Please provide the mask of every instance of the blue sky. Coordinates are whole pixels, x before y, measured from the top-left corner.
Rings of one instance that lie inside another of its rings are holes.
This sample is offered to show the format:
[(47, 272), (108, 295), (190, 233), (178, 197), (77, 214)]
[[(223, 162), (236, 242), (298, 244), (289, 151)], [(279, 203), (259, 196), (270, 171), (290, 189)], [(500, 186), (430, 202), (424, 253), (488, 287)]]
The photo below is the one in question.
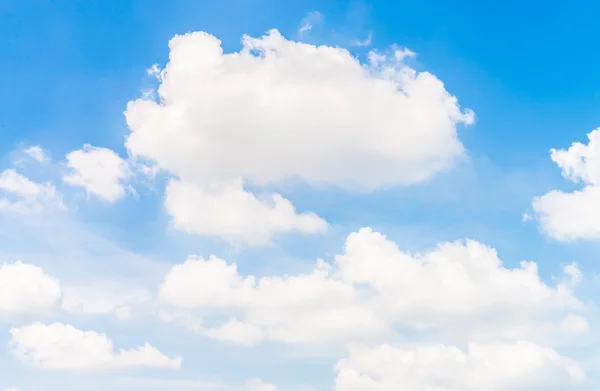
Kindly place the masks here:
[[(599, 150), (592, 131), (600, 125), (599, 56), (594, 53), (596, 4), (590, 1), (494, 5), (480, 2), (298, 1), (247, 0), (227, 1), (57, 1), (45, 4), (10, 1), (0, 3), (0, 76), (4, 92), (0, 98), (0, 297), (0, 346), (0, 390), (200, 389), (271, 390), (439, 390), (429, 378), (435, 373), (444, 390), (519, 389), (596, 389), (598, 380), (597, 256), (600, 243)], [(468, 344), (480, 346), (491, 356), (533, 357), (510, 375), (508, 364), (496, 360), (492, 370), (481, 366)], [(469, 364), (462, 366), (431, 346), (459, 349)], [(122, 358), (118, 349), (135, 349), (148, 341), (158, 352), (141, 349), (140, 358)], [(519, 278), (522, 260), (536, 262), (537, 271)], [(257, 37), (250, 52), (243, 54), (242, 36)], [(380, 355), (382, 345), (394, 349), (398, 362)], [(401, 354), (413, 355), (414, 365), (405, 370)], [(549, 349), (560, 358), (548, 363), (540, 357)], [(332, 270), (322, 279), (323, 268), (314, 264), (321, 258)], [(369, 62), (370, 52), (383, 56), (379, 64)], [(453, 375), (438, 372), (457, 365)], [(112, 340), (114, 353), (103, 341)]]

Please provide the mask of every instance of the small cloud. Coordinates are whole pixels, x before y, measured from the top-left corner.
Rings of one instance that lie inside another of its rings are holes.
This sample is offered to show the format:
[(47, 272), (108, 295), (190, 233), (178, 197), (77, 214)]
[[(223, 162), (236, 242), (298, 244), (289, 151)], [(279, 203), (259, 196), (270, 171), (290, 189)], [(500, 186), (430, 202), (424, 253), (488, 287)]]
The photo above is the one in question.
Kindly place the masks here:
[(356, 46), (363, 47), (367, 47), (371, 45), (372, 43), (372, 33), (370, 32), (365, 40), (357, 40), (353, 41), (353, 45)]
[(300, 34), (305, 33), (304, 32), (312, 30), (315, 24), (322, 22), (323, 18), (323, 16), (320, 12), (316, 11), (313, 11), (308, 13), (306, 17), (302, 19), (300, 26), (299, 31)]
[(23, 152), (35, 160), (41, 163), (49, 160), (48, 156), (45, 152), (40, 146), (36, 145), (37, 146), (31, 146), (24, 149), (23, 148)]
[(161, 78), (161, 70), (158, 65), (159, 64), (153, 64), (151, 67), (146, 70), (147, 74), (152, 77), (156, 78), (158, 80), (162, 79)]
[(148, 100), (154, 100), (156, 97), (156, 91), (153, 89), (146, 89), (141, 91), (141, 95), (143, 99)]

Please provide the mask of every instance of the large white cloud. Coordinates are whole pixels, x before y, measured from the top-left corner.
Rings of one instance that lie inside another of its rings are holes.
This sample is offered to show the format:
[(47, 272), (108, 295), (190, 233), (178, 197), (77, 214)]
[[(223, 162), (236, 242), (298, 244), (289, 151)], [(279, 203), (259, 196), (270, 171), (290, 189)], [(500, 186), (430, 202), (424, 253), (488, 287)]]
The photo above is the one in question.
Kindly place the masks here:
[(340, 361), (336, 366), (337, 376), (335, 386), (335, 391), (482, 391), (571, 389), (575, 386), (582, 385), (586, 378), (583, 368), (573, 360), (559, 355), (556, 351), (528, 342), (478, 345), (471, 343), (465, 351), (453, 346), (435, 345), (424, 345), (413, 348), (398, 348), (388, 345), (384, 345), (372, 348), (361, 346), (354, 346), (350, 348), (348, 357)]
[(112, 341), (105, 335), (92, 331), (85, 331), (79, 330), (68, 324), (56, 323), (48, 325), (40, 323), (34, 323), (27, 326), (10, 329), (11, 338), (9, 344), (12, 354), (16, 359), (30, 364), (41, 369), (50, 370), (76, 372), (89, 372), (115, 370), (137, 367), (143, 367), (177, 369), (181, 367), (182, 361), (181, 357), (170, 358), (148, 343), (135, 349), (120, 349), (117, 353), (114, 349)]
[[(463, 156), (464, 149), (457, 135), (457, 125), (473, 123), (472, 111), (461, 111), (455, 98), (446, 91), (442, 82), (429, 72), (417, 72), (404, 63), (404, 58), (413, 54), (406, 50), (396, 50), (388, 56), (372, 52), (367, 63), (362, 63), (346, 49), (313, 45), (287, 40), (275, 30), (260, 38), (244, 37), (242, 49), (238, 52), (225, 54), (218, 39), (204, 32), (197, 32), (174, 37), (170, 42), (169, 62), (160, 75), (159, 102), (144, 98), (129, 103), (125, 114), (131, 132), (125, 143), (132, 158), (154, 162), (158, 168), (168, 171), (180, 180), (167, 189), (167, 200), (180, 199), (191, 200), (201, 193), (196, 202), (167, 203), (175, 226), (200, 234), (257, 242), (253, 235), (263, 236), (257, 244), (267, 242), (272, 234), (289, 231), (318, 232), (322, 222), (295, 214), (286, 201), (284, 214), (279, 206), (256, 200), (238, 182), (266, 185), (288, 179), (297, 179), (314, 184), (321, 183), (356, 189), (369, 189), (420, 182), (451, 166), (456, 158)], [(225, 221), (214, 221), (214, 213), (207, 213), (207, 203), (232, 209)], [(258, 213), (265, 217), (255, 219), (267, 221), (256, 229), (246, 219)], [(236, 188), (218, 195), (211, 188), (215, 186)], [(234, 195), (245, 200), (234, 205), (231, 200)], [(192, 223), (184, 218), (188, 215), (197, 217)]]
[(47, 209), (63, 207), (62, 200), (55, 187), (51, 182), (38, 183), (33, 181), (12, 169), (8, 169), (0, 172), (0, 212), (29, 213), (40, 212)]
[(372, 188), (381, 186), (417, 182), (450, 165), (454, 158), (462, 155), (463, 148), (457, 136), (456, 124), (473, 122), (472, 112), (461, 113), (456, 99), (445, 90), (442, 82), (430, 73), (415, 71), (403, 63), (403, 55), (385, 57), (373, 55), (370, 63), (365, 65), (345, 49), (310, 45), (285, 39), (275, 30), (260, 38), (244, 37), (242, 51), (225, 55), (218, 39), (202, 31), (174, 37), (170, 42), (170, 60), (162, 74), (159, 103), (143, 99), (129, 103), (126, 114), (131, 133), (126, 142), (131, 155), (148, 158), (186, 180), (198, 181), (243, 178), (258, 182), (275, 181), (295, 176), (310, 182), (323, 182)]
[(57, 310), (60, 306), (60, 301), (62, 296), (62, 292), (60, 282), (56, 279), (48, 275), (39, 267), (20, 262), (16, 262), (11, 264), (4, 264), (0, 265), (0, 315), (21, 314), (29, 315), (48, 314)]
[[(183, 321), (192, 328), (213, 338), (240, 343), (257, 343), (263, 340), (274, 340), (292, 343), (341, 342), (378, 339), (394, 336), (394, 327), (399, 326), (424, 333), (446, 333), (451, 338), (471, 338), (476, 334), (483, 340), (493, 339), (490, 335), (510, 340), (534, 336), (535, 327), (542, 325), (550, 337), (554, 332), (579, 333), (587, 331), (587, 322), (577, 315), (567, 315), (584, 307), (572, 292), (580, 277), (576, 267), (568, 266), (562, 281), (553, 287), (541, 282), (535, 262), (523, 262), (519, 268), (510, 269), (503, 266), (494, 249), (474, 241), (445, 243), (423, 254), (411, 254), (404, 252), (384, 236), (366, 228), (347, 237), (345, 252), (335, 258), (335, 267), (320, 260), (313, 273), (287, 276), (245, 277), (239, 274), (235, 265), (213, 256), (207, 260), (192, 256), (184, 264), (174, 266), (166, 276), (159, 290), (159, 297), (164, 303), (184, 311), (190, 316), (173, 313), (164, 319)], [(215, 328), (202, 325), (205, 319), (211, 321), (214, 314), (230, 316), (230, 320)]]
[(126, 193), (125, 181), (132, 175), (128, 163), (116, 153), (109, 149), (96, 147), (86, 144), (82, 149), (73, 151), (66, 155), (68, 171), (70, 172), (63, 176), (63, 181), (67, 184), (84, 188), (87, 194), (96, 196), (108, 202), (114, 202), (123, 197)]
[(589, 141), (587, 145), (576, 141), (566, 150), (551, 149), (551, 157), (561, 170), (563, 177), (575, 183), (585, 185), (582, 189), (569, 192), (554, 190), (533, 199), (532, 206), (541, 229), (544, 233), (558, 240), (591, 239), (600, 239), (600, 129), (596, 129), (588, 134)]

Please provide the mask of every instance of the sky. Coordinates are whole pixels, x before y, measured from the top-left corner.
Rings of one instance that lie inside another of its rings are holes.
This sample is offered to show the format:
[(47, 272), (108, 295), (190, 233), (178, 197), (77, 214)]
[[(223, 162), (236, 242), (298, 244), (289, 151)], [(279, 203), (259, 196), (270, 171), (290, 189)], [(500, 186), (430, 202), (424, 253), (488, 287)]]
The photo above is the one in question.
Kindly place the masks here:
[(136, 0), (26, 2), (0, 1), (0, 311), (0, 391), (192, 390), (261, 391), (483, 391), (597, 390), (600, 386), (600, 317), (598, 313), (600, 222), (600, 56), (592, 49), (599, 38), (596, 2), (447, 2), (223, 0), (219, 2)]

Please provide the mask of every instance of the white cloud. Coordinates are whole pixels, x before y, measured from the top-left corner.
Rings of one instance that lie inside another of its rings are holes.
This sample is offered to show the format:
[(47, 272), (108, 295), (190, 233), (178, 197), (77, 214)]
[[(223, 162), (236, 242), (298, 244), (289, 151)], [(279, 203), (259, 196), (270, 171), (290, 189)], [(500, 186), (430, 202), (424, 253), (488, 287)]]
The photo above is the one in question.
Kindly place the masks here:
[(169, 358), (148, 343), (135, 349), (121, 349), (116, 353), (112, 342), (106, 335), (91, 331), (81, 331), (70, 325), (59, 323), (47, 325), (40, 323), (35, 323), (19, 328), (14, 328), (10, 330), (11, 338), (9, 344), (12, 355), (18, 360), (31, 364), (36, 367), (47, 370), (78, 372), (89, 372), (115, 370), (138, 367), (143, 367), (177, 369), (181, 367), (182, 357)]
[(55, 187), (51, 182), (37, 183), (18, 173), (13, 169), (8, 169), (0, 172), (0, 212), (27, 213), (36, 213), (54, 207), (63, 208), (62, 200)]
[(446, 91), (442, 82), (430, 73), (415, 71), (392, 56), (377, 64), (362, 64), (345, 49), (325, 46), (317, 46), (286, 40), (275, 29), (262, 38), (244, 37), (240, 53), (224, 54), (218, 39), (202, 31), (178, 36), (170, 41), (170, 60), (165, 69), (159, 91), (160, 103), (142, 99), (128, 103), (126, 118), (131, 131), (125, 143), (131, 155), (148, 158), (182, 179), (194, 182), (232, 180), (239, 177), (261, 183), (296, 177), (309, 182), (321, 182), (368, 188), (419, 182), (450, 166), (454, 159), (463, 155), (463, 147), (457, 136), (456, 124), (473, 122), (473, 113), (461, 111), (455, 98)]
[(582, 189), (569, 192), (554, 190), (533, 199), (532, 206), (542, 231), (549, 236), (556, 239), (566, 241), (578, 239), (600, 239), (600, 128), (588, 133), (588, 145), (577, 142), (573, 143), (567, 150), (551, 149), (551, 157), (560, 169), (563, 177), (575, 183), (580, 183), (584, 185)]
[[(448, 93), (439, 79), (427, 72), (417, 72), (402, 62), (410, 51), (398, 49), (390, 55), (373, 53), (364, 64), (343, 48), (318, 46), (287, 40), (277, 30), (272, 30), (261, 38), (244, 37), (242, 51), (225, 55), (218, 39), (204, 32), (197, 32), (174, 37), (170, 42), (169, 62), (160, 73), (159, 102), (145, 98), (129, 102), (125, 114), (130, 132), (125, 145), (131, 158), (144, 160), (177, 177), (168, 190), (173, 192), (177, 189), (186, 206), (168, 203), (168, 209), (176, 212), (174, 226), (203, 235), (221, 236), (259, 244), (267, 242), (273, 234), (292, 231), (320, 232), (323, 225), (315, 216), (296, 215), (290, 203), (276, 197), (274, 208), (244, 190), (239, 183), (266, 186), (289, 179), (297, 179), (313, 184), (327, 184), (352, 189), (370, 190), (388, 186), (414, 184), (450, 167), (456, 159), (464, 156), (464, 149), (457, 135), (457, 125), (473, 123), (473, 112), (461, 110), (455, 97)], [(233, 195), (242, 199), (222, 221), (216, 221), (205, 204), (224, 206)], [(205, 194), (215, 187), (227, 187), (235, 183), (227, 192)], [(179, 223), (187, 215), (200, 217), (191, 222)], [(248, 223), (248, 217), (258, 215), (256, 227)], [(279, 208), (286, 209), (283, 218)], [(199, 194), (200, 199), (190, 203)]]
[(259, 199), (251, 193), (244, 190), (241, 181), (235, 181), (231, 183), (201, 187), (192, 183), (175, 180), (171, 180), (166, 189), (165, 207), (172, 218), (172, 226), (182, 231), (203, 235), (221, 237), (233, 242), (238, 242), (250, 245), (262, 245), (270, 243), (273, 234), (296, 231), (311, 234), (323, 232), (327, 227), (327, 223), (322, 219), (313, 213), (297, 213), (291, 202), (278, 194), (269, 194), (263, 199)]
[[(542, 322), (548, 335), (557, 330), (578, 334), (586, 331), (586, 320), (575, 316), (564, 321), (570, 312), (583, 309), (583, 305), (572, 292), (579, 280), (578, 270), (572, 265), (567, 267), (562, 281), (553, 287), (541, 282), (535, 262), (523, 262), (519, 268), (509, 269), (503, 266), (494, 249), (474, 241), (444, 243), (427, 253), (414, 255), (403, 252), (384, 236), (369, 229), (363, 229), (347, 237), (345, 252), (335, 257), (335, 268), (320, 260), (312, 273), (288, 276), (245, 277), (239, 274), (235, 265), (213, 256), (207, 260), (191, 256), (184, 264), (174, 266), (166, 276), (159, 290), (159, 297), (164, 304), (189, 311), (190, 316), (175, 315), (164, 320), (179, 321), (191, 328), (212, 338), (243, 344), (253, 344), (266, 340), (294, 343), (344, 343), (355, 340), (376, 340), (393, 336), (395, 327), (409, 328), (425, 335), (439, 335), (443, 332), (446, 339), (463, 342), (477, 334), (483, 340), (490, 339), (490, 334), (503, 340), (513, 340), (532, 336), (534, 328)], [(214, 314), (231, 317), (219, 326), (206, 327), (203, 323), (206, 318), (209, 322)]]
[(66, 157), (68, 167), (70, 172), (63, 177), (63, 180), (66, 184), (83, 187), (89, 195), (93, 195), (109, 202), (114, 202), (121, 198), (125, 195), (126, 191), (124, 182), (131, 176), (131, 172), (128, 163), (116, 153), (109, 149), (96, 147), (86, 144), (83, 149), (70, 152)]
[(41, 314), (47, 314), (52, 312), (59, 308), (62, 293), (60, 284), (58, 280), (48, 275), (39, 267), (20, 262), (16, 262), (11, 264), (6, 264), (0, 265), (0, 315), (13, 314), (24, 314), (28, 315)]
[(384, 345), (373, 348), (354, 346), (350, 348), (348, 358), (341, 360), (336, 366), (337, 375), (335, 391), (478, 391), (483, 390), (496, 391), (513, 390), (568, 389), (583, 383), (586, 377), (583, 368), (571, 359), (559, 355), (556, 351), (528, 342), (515, 342), (507, 344), (490, 344), (484, 345), (470, 344), (465, 351), (453, 346), (435, 345), (425, 345), (405, 349)]
[(587, 186), (580, 190), (574, 191), (569, 193), (558, 190), (551, 191), (542, 196), (533, 198), (532, 206), (535, 212), (542, 231), (549, 236), (556, 239), (565, 241), (579, 239), (595, 239), (600, 238), (600, 186)]
[(11, 387), (4, 389), (4, 391), (21, 391), (17, 388)]
[(63, 284), (57, 279), (47, 274), (41, 267), (18, 261), (14, 263), (0, 264), (0, 315), (49, 315), (61, 313), (72, 315), (113, 315), (120, 319), (129, 319), (140, 313), (152, 310), (153, 299), (152, 294), (147, 290), (113, 282), (89, 281), (75, 283)]
[(23, 148), (23, 152), (35, 160), (41, 163), (49, 160), (49, 158), (44, 149), (39, 146), (35, 145), (37, 146), (31, 146), (24, 149)]

